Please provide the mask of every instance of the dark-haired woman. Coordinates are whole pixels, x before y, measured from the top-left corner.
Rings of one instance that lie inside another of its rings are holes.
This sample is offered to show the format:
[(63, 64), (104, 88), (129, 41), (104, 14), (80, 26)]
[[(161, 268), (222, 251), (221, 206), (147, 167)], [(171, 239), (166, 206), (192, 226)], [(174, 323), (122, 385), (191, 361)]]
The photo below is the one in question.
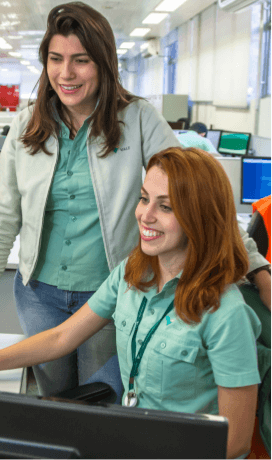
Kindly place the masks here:
[(243, 297), (235, 284), (244, 276), (248, 268), (248, 260), (235, 217), (235, 207), (230, 184), (223, 169), (217, 160), (203, 151), (192, 149), (171, 148), (153, 156), (149, 162), (136, 214), (140, 236), (138, 245), (126, 260), (113, 270), (109, 277), (83, 307), (63, 324), (24, 341), (19, 344), (0, 351), (0, 369), (15, 368), (55, 359), (71, 352), (103, 327), (113, 316), (117, 332), (117, 348), (124, 389), (123, 405), (144, 408), (185, 412), (219, 414), (228, 418), (229, 424), (227, 454), (228, 458), (244, 457), (250, 449), (256, 411), (257, 385), (260, 381), (258, 369), (255, 339), (260, 335), (261, 324), (253, 310), (245, 304)]
[[(1, 154), (0, 177), (0, 272), (4, 271), (10, 249), (16, 236), (20, 232), (20, 260), (14, 288), (18, 314), (24, 333), (29, 336), (58, 325), (77, 311), (99, 287), (109, 274), (128, 254), (137, 242), (137, 227), (133, 218), (142, 181), (142, 169), (153, 154), (164, 148), (180, 145), (166, 121), (148, 102), (130, 94), (120, 85), (114, 36), (109, 23), (100, 13), (83, 3), (76, 2), (58, 6), (49, 13), (47, 30), (40, 47), (40, 57), (44, 67), (41, 75), (36, 104), (22, 111), (14, 121)], [(82, 384), (93, 374), (93, 380), (105, 380), (112, 385), (120, 396), (122, 390), (116, 355), (114, 324), (109, 324), (96, 337), (73, 353), (59, 361), (35, 367), (34, 371), (41, 394), (47, 395)], [(251, 255), (251, 270), (267, 263), (256, 252), (254, 243), (250, 239), (246, 241)]]

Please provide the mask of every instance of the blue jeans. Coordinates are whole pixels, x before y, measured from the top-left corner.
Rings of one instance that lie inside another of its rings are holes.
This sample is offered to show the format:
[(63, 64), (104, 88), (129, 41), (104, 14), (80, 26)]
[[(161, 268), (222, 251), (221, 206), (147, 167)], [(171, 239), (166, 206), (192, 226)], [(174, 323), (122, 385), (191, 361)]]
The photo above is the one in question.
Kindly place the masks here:
[[(35, 366), (33, 368), (40, 394), (46, 396), (87, 383), (98, 381), (110, 384), (118, 395), (117, 403), (121, 402), (123, 389), (118, 361), (116, 353), (116, 340), (115, 327), (113, 323), (109, 323), (93, 337), (88, 340), (72, 353), (64, 357), (51, 362)], [(17, 310), (21, 326), (26, 336), (31, 336), (54, 327), (62, 323), (78, 310), (93, 295), (94, 291), (84, 292), (76, 292), (63, 290), (36, 280), (30, 280), (27, 286), (23, 286), (21, 273), (17, 270), (14, 282), (14, 292)]]

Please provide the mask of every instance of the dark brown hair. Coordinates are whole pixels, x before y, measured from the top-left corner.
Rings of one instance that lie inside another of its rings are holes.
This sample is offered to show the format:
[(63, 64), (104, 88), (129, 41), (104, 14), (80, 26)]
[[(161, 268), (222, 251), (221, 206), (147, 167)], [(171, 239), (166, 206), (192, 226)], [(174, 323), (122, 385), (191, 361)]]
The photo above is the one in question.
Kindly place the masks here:
[[(200, 323), (203, 312), (211, 307), (213, 312), (220, 307), (220, 296), (228, 284), (235, 283), (245, 275), (248, 269), (248, 257), (239, 230), (236, 217), (236, 211), (231, 186), (227, 176), (220, 163), (211, 155), (201, 150), (193, 148), (169, 148), (153, 156), (149, 161), (147, 168), (147, 173), (154, 165), (159, 167), (168, 175), (169, 191), (169, 197), (174, 214), (188, 239), (187, 248), (187, 255), (183, 272), (176, 289), (175, 298), (175, 309), (180, 318), (187, 323)], [(145, 291), (152, 286), (159, 284), (160, 276), (158, 257), (145, 254), (141, 249), (140, 240), (138, 246), (132, 251), (126, 264), (125, 279), (129, 286)], [(147, 277), (150, 273), (155, 275), (147, 281)]]
[[(51, 10), (48, 17), (47, 30), (40, 46), (39, 54), (43, 69), (39, 82), (37, 100), (34, 106), (32, 116), (21, 138), (25, 146), (30, 148), (30, 154), (36, 154), (41, 148), (46, 154), (50, 154), (45, 145), (46, 141), (52, 133), (58, 133), (58, 124), (54, 117), (54, 109), (52, 101), (56, 93), (51, 87), (47, 72), (47, 64), (49, 43), (54, 35), (59, 34), (66, 37), (72, 34), (76, 35), (92, 60), (98, 65), (100, 84), (98, 95), (99, 103), (91, 118), (93, 123), (90, 135), (97, 137), (103, 133), (105, 137), (102, 156), (106, 156), (119, 145), (121, 134), (120, 122), (117, 117), (117, 113), (138, 97), (131, 94), (122, 87), (119, 77), (117, 56), (114, 36), (110, 25), (104, 16), (94, 9), (81, 2), (72, 2), (57, 6)], [(72, 124), (63, 113), (60, 101), (58, 97), (56, 106), (60, 116), (70, 129), (73, 128)]]

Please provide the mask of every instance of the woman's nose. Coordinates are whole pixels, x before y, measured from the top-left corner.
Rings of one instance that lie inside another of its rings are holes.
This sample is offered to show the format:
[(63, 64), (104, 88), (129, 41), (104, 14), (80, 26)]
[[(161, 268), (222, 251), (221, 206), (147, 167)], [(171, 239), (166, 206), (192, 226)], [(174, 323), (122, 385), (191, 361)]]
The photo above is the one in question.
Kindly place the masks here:
[(153, 205), (149, 203), (144, 209), (142, 216), (142, 220), (148, 222), (154, 222), (156, 219), (154, 206), (151, 206)]
[(75, 74), (72, 63), (64, 61), (63, 61), (61, 69), (60, 76), (65, 79), (69, 79), (74, 77), (75, 75)]

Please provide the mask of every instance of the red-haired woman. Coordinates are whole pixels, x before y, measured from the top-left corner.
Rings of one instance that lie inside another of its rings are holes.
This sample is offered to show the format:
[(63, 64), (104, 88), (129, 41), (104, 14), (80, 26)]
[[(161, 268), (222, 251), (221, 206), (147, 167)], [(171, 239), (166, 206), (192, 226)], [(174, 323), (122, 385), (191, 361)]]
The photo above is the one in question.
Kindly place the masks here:
[(170, 148), (152, 157), (148, 164), (147, 172), (136, 213), (140, 234), (139, 244), (126, 260), (116, 267), (100, 288), (78, 312), (59, 326), (34, 336), (18, 344), (0, 351), (0, 369), (16, 368), (54, 360), (71, 352), (102, 328), (113, 317), (117, 331), (117, 348), (124, 390), (123, 405), (193, 413), (221, 414), (229, 419), (228, 457), (245, 456), (250, 448), (256, 410), (257, 386), (260, 380), (258, 371), (255, 340), (260, 333), (260, 322), (251, 308), (247, 306), (235, 283), (245, 275), (248, 266), (247, 255), (238, 229), (231, 187), (226, 175), (218, 161), (201, 150), (193, 149)]

